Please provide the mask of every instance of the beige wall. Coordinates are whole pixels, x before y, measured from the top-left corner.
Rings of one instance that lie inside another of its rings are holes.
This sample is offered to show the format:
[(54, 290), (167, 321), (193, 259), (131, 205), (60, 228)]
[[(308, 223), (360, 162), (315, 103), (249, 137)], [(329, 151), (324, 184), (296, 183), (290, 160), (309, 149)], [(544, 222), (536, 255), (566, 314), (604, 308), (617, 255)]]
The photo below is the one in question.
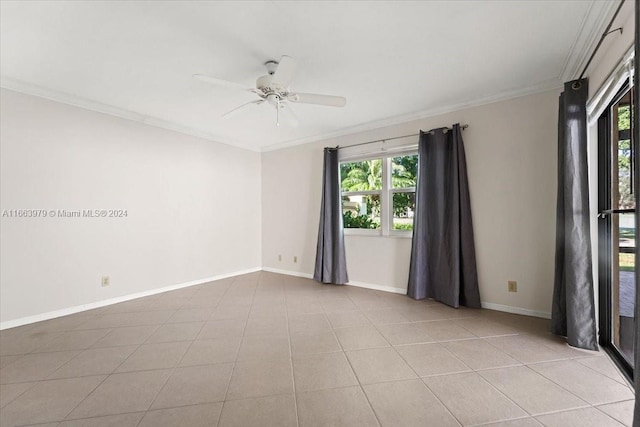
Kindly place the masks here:
[[(172, 132), (3, 89), (1, 93), (1, 209), (128, 209), (127, 218), (1, 218), (0, 319), (5, 322), (201, 279), (260, 267), (260, 154)], [(101, 276), (111, 277), (110, 287), (101, 287)]]
[[(557, 103), (558, 91), (550, 91), (463, 110), (439, 116), (295, 147), (263, 153), (262, 160), (263, 227), (262, 246), (262, 267), (309, 275), (313, 272), (318, 221), (323, 147), (348, 144), (414, 133), (458, 122), (470, 124), (463, 134), (466, 148), (476, 241), (481, 295), (483, 302), (489, 306), (546, 316), (550, 311), (553, 282), (553, 267), (555, 238)], [(394, 288), (401, 293), (406, 290), (411, 239), (406, 238), (345, 236), (350, 281)], [(518, 280), (518, 293), (507, 293), (507, 280)], [(293, 256), (298, 256), (298, 262), (293, 264)]]

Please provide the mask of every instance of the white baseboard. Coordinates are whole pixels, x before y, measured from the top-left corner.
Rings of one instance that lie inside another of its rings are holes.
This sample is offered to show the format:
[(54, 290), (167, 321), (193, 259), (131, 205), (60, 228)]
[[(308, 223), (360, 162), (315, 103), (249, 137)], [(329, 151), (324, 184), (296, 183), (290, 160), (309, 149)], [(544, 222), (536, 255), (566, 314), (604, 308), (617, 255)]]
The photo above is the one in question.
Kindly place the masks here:
[[(486, 302), (482, 302), (482, 307), (487, 309), (504, 312), (529, 316), (547, 319), (551, 319), (551, 313), (510, 306)], [(350, 281), (346, 285), (369, 289), (401, 294), (406, 294), (406, 288), (399, 288), (362, 282)], [(275, 273), (298, 277), (313, 278), (312, 274), (272, 268), (270, 267), (263, 267), (262, 270)]]
[[(402, 294), (406, 294), (406, 289), (387, 286), (354, 281), (350, 281), (345, 285), (351, 286), (394, 293)], [(269, 267), (263, 267), (262, 270), (275, 273), (298, 277), (302, 277), (312, 279), (313, 275), (308, 273), (298, 272), (273, 268)]]
[(348, 281), (347, 285), (351, 286), (364, 288), (373, 290), (377, 290), (387, 292), (399, 294), (406, 294), (407, 291), (406, 288), (400, 288), (388, 286), (373, 284), (362, 282), (352, 281)]
[(300, 277), (312, 279), (313, 275), (308, 273), (298, 272), (268, 267), (262, 267), (262, 270), (265, 271), (280, 274), (292, 276), (296, 277)]
[(505, 305), (486, 302), (482, 302), (482, 307), (488, 309), (498, 311), (535, 317), (547, 319), (551, 319), (551, 313), (510, 306)]
[(182, 283), (126, 295), (72, 307), (62, 309), (16, 319), (2, 322), (0, 322), (0, 330), (16, 327), (38, 322), (93, 309), (148, 296), (184, 288), (213, 281), (255, 272), (260, 271), (260, 267), (247, 269)]
[[(136, 293), (72, 307), (7, 321), (0, 322), (0, 330), (12, 328), (76, 313), (106, 306), (139, 298), (153, 295), (214, 281), (260, 271), (264, 271), (297, 277), (312, 278), (312, 274), (266, 267), (248, 269), (205, 278)], [(492, 310), (548, 319), (552, 318), (551, 313), (492, 303), (483, 302), (482, 307)], [(357, 287), (400, 294), (405, 294), (407, 289), (354, 281), (350, 281), (346, 285)]]

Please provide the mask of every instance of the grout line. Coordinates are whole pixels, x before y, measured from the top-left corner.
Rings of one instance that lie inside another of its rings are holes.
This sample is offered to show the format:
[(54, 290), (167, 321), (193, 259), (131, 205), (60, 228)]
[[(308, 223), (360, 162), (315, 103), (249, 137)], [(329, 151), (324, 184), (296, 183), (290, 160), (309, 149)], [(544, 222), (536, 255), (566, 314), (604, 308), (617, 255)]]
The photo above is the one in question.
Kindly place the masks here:
[[(246, 316), (242, 333), (235, 360), (233, 363), (231, 372), (224, 395), (222, 403), (222, 407), (220, 413), (216, 426), (220, 424), (226, 403), (229, 390), (238, 361), (239, 356), (244, 340), (245, 334), (248, 324), (248, 322), (255, 299), (255, 296), (259, 282), (260, 278), (260, 273), (259, 273), (253, 293), (251, 297), (251, 301), (249, 305), (249, 309)], [(222, 301), (235, 282), (235, 278), (228, 287), (220, 301)]]
[(297, 396), (294, 367), (293, 354), (291, 342), (291, 330), (289, 322), (289, 313), (287, 307), (287, 289), (283, 278), (282, 281), (284, 301), (284, 308), (287, 330), (287, 336), (289, 347), (290, 360), (291, 372), (293, 387), (293, 393), (294, 407), (296, 418), (296, 426), (299, 427), (300, 422), (299, 419), (299, 414), (297, 400)]

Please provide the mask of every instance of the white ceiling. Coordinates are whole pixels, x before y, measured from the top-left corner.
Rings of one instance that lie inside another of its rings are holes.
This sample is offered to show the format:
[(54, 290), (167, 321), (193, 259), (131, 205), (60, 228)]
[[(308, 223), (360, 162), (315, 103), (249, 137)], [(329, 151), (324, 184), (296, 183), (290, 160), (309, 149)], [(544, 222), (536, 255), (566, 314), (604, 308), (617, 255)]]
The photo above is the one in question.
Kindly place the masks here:
[[(617, 5), (614, 1), (436, 1), (268, 2), (72, 1), (4, 1), (0, 2), (0, 70), (2, 86), (246, 148), (260, 150), (295, 144), (542, 90), (558, 87), (563, 81), (575, 78)], [(209, 85), (190, 77), (194, 74), (205, 74), (255, 87), (255, 78), (265, 73), (264, 62), (285, 54), (298, 59), (298, 73), (291, 86), (294, 90), (346, 96), (348, 100), (346, 108), (293, 104), (300, 125), (275, 127), (275, 110), (267, 104), (229, 118), (220, 118), (223, 113), (254, 98), (255, 94)]]

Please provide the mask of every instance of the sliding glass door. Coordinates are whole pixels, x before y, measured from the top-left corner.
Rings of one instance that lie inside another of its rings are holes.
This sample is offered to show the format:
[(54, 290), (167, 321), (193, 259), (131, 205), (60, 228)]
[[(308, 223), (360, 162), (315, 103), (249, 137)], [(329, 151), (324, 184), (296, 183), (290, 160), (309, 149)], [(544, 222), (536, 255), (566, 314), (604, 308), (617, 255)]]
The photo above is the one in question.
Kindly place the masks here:
[(635, 263), (636, 244), (635, 237), (635, 198), (634, 177), (637, 168), (633, 161), (633, 155), (635, 148), (631, 130), (632, 101), (633, 91), (627, 86), (622, 89), (618, 95), (599, 119), (598, 130), (599, 154), (598, 158), (599, 172), (599, 268), (600, 342), (603, 347), (608, 348), (621, 367), (631, 376), (634, 368), (634, 322), (636, 286)]

